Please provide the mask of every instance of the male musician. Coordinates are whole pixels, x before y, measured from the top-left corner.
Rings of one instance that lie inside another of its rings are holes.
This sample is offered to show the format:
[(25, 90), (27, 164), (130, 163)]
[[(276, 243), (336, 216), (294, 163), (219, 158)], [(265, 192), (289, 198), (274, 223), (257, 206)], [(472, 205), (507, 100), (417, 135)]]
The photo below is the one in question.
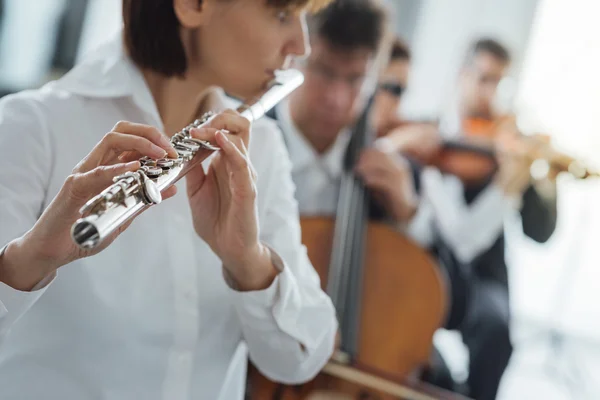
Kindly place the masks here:
[[(375, 0), (338, 0), (323, 11), (308, 20), (312, 52), (300, 65), (305, 75), (305, 83), (285, 101), (281, 102), (270, 115), (277, 119), (282, 130), (293, 165), (292, 175), (297, 188), (296, 194), (301, 214), (331, 214), (336, 212), (337, 195), (344, 154), (350, 138), (349, 128), (357, 117), (363, 104), (360, 94), (363, 83), (379, 50), (386, 27), (385, 9)], [(399, 223), (406, 221), (413, 213), (416, 208), (410, 168), (402, 159), (373, 148), (364, 151), (356, 170), (368, 187), (378, 195), (389, 216)]]
[[(296, 194), (301, 215), (335, 215), (344, 156), (350, 137), (350, 128), (358, 116), (362, 104), (360, 94), (361, 87), (380, 48), (386, 25), (385, 11), (376, 0), (338, 0), (323, 11), (309, 19), (309, 29), (312, 51), (309, 57), (300, 64), (305, 76), (305, 84), (268, 114), (278, 121), (292, 161), (292, 176), (297, 189)], [(371, 215), (382, 217), (381, 207), (390, 220), (400, 227), (410, 220), (416, 209), (413, 171), (408, 162), (397, 154), (391, 154), (375, 147), (364, 151), (358, 163), (356, 170), (367, 186), (381, 201)], [(391, 118), (404, 86), (409, 53), (401, 42), (395, 42), (390, 63), (392, 68), (388, 68), (376, 97), (375, 107), (386, 103), (385, 112), (377, 113), (382, 118), (374, 117), (375, 123)], [(451, 384), (446, 380), (434, 383), (451, 390)]]
[[(454, 298), (467, 304), (453, 303), (453, 312), (467, 313), (459, 328), (470, 355), (468, 384), (471, 397), (480, 400), (494, 400), (499, 384), (512, 352), (509, 330), (509, 303), (508, 276), (504, 252), (504, 209), (508, 199), (516, 204), (521, 213), (524, 233), (535, 241), (542, 243), (548, 240), (554, 231), (556, 220), (556, 199), (552, 185), (530, 185), (529, 165), (513, 158), (499, 158), (499, 171), (493, 179), (477, 187), (466, 187), (454, 176), (443, 176), (436, 170), (426, 170), (420, 177), (424, 198), (415, 219), (429, 228), (429, 239), (425, 239), (422, 231), (419, 237), (433, 245), (436, 251), (447, 254), (461, 265), (470, 264), (472, 276), (467, 285)], [(510, 66), (510, 54), (499, 42), (489, 39), (480, 39), (472, 46), (458, 81), (458, 99), (440, 125), (441, 135), (458, 136), (463, 133), (463, 122), (470, 117), (494, 119), (493, 102), (498, 85)], [(424, 147), (432, 135), (424, 134), (420, 143), (409, 143), (411, 147)]]

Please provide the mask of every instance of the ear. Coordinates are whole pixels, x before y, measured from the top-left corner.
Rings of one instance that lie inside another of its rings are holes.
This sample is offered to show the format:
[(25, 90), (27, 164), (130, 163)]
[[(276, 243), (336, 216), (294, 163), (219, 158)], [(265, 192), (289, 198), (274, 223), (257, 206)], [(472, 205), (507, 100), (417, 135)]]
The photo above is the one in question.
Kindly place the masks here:
[(180, 23), (184, 28), (193, 29), (200, 27), (206, 22), (210, 7), (210, 0), (173, 0), (174, 11)]

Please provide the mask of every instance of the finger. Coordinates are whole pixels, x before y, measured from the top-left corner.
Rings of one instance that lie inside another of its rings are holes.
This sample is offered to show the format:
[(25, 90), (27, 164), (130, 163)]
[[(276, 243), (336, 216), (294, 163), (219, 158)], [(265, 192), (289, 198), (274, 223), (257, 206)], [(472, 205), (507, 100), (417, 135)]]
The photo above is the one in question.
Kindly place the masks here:
[(226, 110), (215, 117), (209, 122), (207, 126), (220, 130), (226, 130), (241, 137), (245, 144), (247, 144), (249, 140), (249, 133), (251, 125), (250, 121), (239, 114), (232, 110)]
[(146, 138), (148, 140), (165, 150), (170, 157), (175, 158), (179, 155), (170, 143), (170, 139), (156, 128), (148, 125), (141, 124), (125, 121), (121, 121), (116, 124), (113, 131)]
[(248, 168), (248, 162), (247, 158), (233, 141), (227, 134), (220, 131), (218, 131), (216, 135), (217, 142), (223, 151), (223, 152), (228, 163), (234, 168), (233, 171), (240, 171)]
[(375, 191), (379, 191), (383, 192), (386, 191), (389, 185), (389, 181), (383, 177), (376, 175), (370, 175), (363, 178), (364, 185), (368, 188)]
[(162, 192), (162, 199), (163, 201), (168, 199), (176, 195), (177, 191), (177, 187), (174, 185)]
[(215, 135), (218, 129), (210, 127), (202, 127), (200, 128), (195, 128), (191, 129), (190, 133), (191, 137), (197, 139), (209, 142), (213, 145), (217, 145), (216, 142)]
[(155, 158), (162, 158), (167, 155), (166, 151), (145, 138), (137, 136), (116, 132), (110, 132), (101, 140), (84, 160), (76, 167), (74, 171), (80, 173), (85, 173), (95, 168), (100, 165), (107, 165), (114, 164), (117, 160), (117, 156), (127, 151), (137, 151), (140, 155)]
[(134, 150), (130, 151), (126, 151), (124, 152), (120, 155), (118, 157), (119, 162), (124, 163), (130, 162), (133, 161), (138, 160), (144, 156), (137, 151), (132, 151)]
[(249, 167), (250, 164), (247, 158), (233, 142), (229, 139), (227, 135), (219, 131), (216, 136), (218, 143), (222, 150), (222, 154), (224, 158), (232, 178), (233, 188), (236, 190), (255, 192), (254, 182), (251, 170)]
[(363, 169), (373, 165), (376, 161), (377, 159), (376, 152), (373, 151), (373, 149), (365, 149), (360, 154), (356, 163), (356, 167), (360, 169)]
[(390, 160), (386, 157), (376, 157), (366, 156), (360, 160), (357, 171), (363, 174), (391, 174), (396, 168), (395, 164)]
[(107, 166), (99, 166), (87, 172), (71, 175), (67, 179), (65, 187), (68, 192), (68, 198), (74, 203), (81, 206), (91, 198), (110, 186), (113, 182), (113, 178), (124, 173), (136, 171), (142, 165), (137, 161), (124, 164), (118, 164)]
[(206, 180), (206, 174), (203, 167), (202, 163), (199, 163), (191, 169), (186, 175), (186, 186), (188, 197), (192, 197), (201, 189), (204, 184)]

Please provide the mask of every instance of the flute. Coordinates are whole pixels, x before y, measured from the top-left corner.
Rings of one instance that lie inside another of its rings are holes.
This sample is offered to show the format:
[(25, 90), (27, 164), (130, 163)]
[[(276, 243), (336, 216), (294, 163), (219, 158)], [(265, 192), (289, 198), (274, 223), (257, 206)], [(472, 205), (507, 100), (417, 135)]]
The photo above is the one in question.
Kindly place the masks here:
[[(145, 157), (140, 159), (141, 166), (136, 172), (129, 172), (113, 178), (113, 184), (88, 201), (79, 211), (82, 216), (71, 227), (71, 238), (81, 249), (94, 249), (106, 238), (131, 219), (150, 207), (161, 203), (162, 199), (161, 193), (174, 184), (204, 159), (195, 155), (201, 150), (217, 151), (220, 149), (206, 142), (191, 137), (191, 129), (206, 126), (216, 114), (209, 112), (171, 137), (171, 143), (179, 155), (176, 159), (167, 158), (156, 160)], [(235, 110), (251, 122), (263, 117), (269, 110), (286, 97), (303, 83), (304, 77), (300, 71), (292, 69), (278, 71), (274, 80), (270, 82), (267, 89), (261, 96), (243, 104)]]

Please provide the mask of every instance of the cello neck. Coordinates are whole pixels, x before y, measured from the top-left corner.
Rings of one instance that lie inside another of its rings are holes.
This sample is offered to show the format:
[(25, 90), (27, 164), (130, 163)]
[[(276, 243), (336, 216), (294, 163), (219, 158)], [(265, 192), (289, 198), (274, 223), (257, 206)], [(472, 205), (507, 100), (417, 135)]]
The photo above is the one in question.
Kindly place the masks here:
[(332, 254), (329, 271), (327, 290), (337, 310), (342, 339), (342, 349), (350, 358), (354, 358), (358, 351), (358, 333), (360, 329), (360, 310), (362, 287), (362, 267), (364, 259), (365, 237), (365, 229), (369, 215), (369, 196), (363, 184), (355, 175), (353, 170), (361, 151), (372, 143), (376, 134), (370, 121), (370, 111), (375, 97), (371, 97), (360, 117), (353, 128), (350, 142), (346, 153), (338, 200)]

